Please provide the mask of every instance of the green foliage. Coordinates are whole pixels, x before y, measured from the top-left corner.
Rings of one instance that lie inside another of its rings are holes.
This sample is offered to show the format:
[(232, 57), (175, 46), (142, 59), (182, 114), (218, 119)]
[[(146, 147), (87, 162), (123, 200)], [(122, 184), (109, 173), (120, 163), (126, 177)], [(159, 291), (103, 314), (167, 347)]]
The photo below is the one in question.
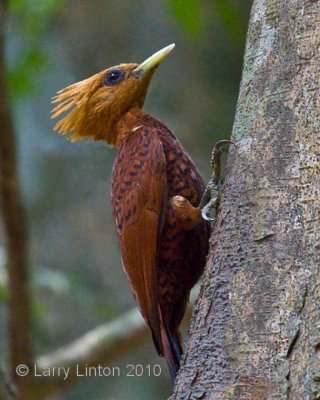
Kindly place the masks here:
[(8, 289), (7, 285), (6, 285), (1, 282), (0, 283), (0, 302), (4, 302), (7, 301), (8, 297)]
[[(238, 4), (233, 0), (214, 0), (213, 3), (214, 11), (226, 29), (226, 32), (231, 39), (236, 42), (243, 42), (243, 35), (246, 29), (246, 25), (241, 17), (241, 10)], [(249, 0), (244, 0), (244, 4), (247, 1)]]
[(169, 0), (169, 6), (173, 15), (184, 30), (190, 35), (195, 38), (201, 36), (203, 25), (203, 18), (201, 10), (201, 0), (188, 0), (187, 2), (184, 0)]
[(9, 292), (8, 289), (8, 279), (6, 267), (6, 254), (4, 248), (0, 246), (0, 303), (6, 301), (7, 301)]
[(54, 16), (63, 9), (64, 0), (10, 0), (9, 5), (9, 9), (13, 15), (17, 16), (22, 24), (23, 32), (25, 36), (34, 39), (38, 38), (34, 35), (43, 34), (46, 30), (48, 24), (52, 18)]
[(64, 0), (9, 0), (9, 8), (13, 29), (19, 32), (19, 36), (24, 39), (17, 46), (13, 60), (10, 64), (7, 76), (12, 95), (19, 96), (32, 93), (37, 86), (39, 75), (47, 63), (47, 57), (43, 50), (41, 39), (47, 31), (49, 23), (56, 14), (62, 11), (64, 4)]
[(252, 4), (252, 0), (244, 0), (240, 1), (234, 0), (213, 0), (209, 1), (201, 0), (190, 0), (186, 1), (182, 0), (168, 0), (169, 7), (176, 20), (187, 34), (194, 38), (200, 38), (203, 34), (205, 30), (206, 20), (206, 16), (210, 8), (217, 19), (226, 29), (226, 33), (233, 42), (242, 42), (246, 27), (246, 19), (243, 15), (243, 9), (247, 9), (248, 4)]
[(39, 50), (35, 49), (29, 49), (22, 53), (19, 57), (17, 61), (12, 65), (7, 73), (7, 76), (10, 86), (13, 95), (22, 95), (32, 93), (35, 87), (36, 81), (39, 74), (46, 64), (47, 60), (43, 53)]

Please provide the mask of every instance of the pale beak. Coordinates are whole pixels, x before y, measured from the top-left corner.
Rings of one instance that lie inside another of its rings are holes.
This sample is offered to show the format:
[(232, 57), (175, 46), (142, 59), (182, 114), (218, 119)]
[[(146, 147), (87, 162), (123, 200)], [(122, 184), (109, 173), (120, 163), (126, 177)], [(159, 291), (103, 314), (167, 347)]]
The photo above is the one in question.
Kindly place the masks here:
[(158, 66), (167, 56), (173, 49), (175, 46), (175, 44), (171, 44), (160, 50), (144, 61), (135, 68), (132, 72), (132, 74), (139, 78), (141, 78), (154, 68)]

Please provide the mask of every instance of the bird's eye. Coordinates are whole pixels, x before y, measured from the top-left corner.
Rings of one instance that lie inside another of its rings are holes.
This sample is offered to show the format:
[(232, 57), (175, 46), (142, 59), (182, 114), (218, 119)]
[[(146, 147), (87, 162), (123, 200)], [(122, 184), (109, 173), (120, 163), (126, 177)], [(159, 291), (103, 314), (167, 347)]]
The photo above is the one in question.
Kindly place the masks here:
[(107, 74), (104, 79), (104, 85), (107, 86), (108, 86), (116, 84), (120, 82), (124, 79), (125, 75), (125, 71), (124, 71), (120, 69), (114, 69), (107, 73)]

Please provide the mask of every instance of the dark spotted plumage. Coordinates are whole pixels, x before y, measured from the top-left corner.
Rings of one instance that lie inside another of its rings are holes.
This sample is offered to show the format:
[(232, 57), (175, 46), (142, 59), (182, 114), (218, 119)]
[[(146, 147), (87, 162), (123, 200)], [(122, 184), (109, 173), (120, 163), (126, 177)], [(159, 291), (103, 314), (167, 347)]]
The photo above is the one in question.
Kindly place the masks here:
[[(170, 199), (176, 195), (184, 196), (194, 207), (199, 204), (204, 188), (204, 183), (194, 163), (170, 130), (157, 120), (142, 112), (135, 120), (137, 128), (120, 142), (112, 173), (112, 205), (120, 241), (124, 267), (131, 283), (134, 296), (144, 317), (151, 329), (158, 352), (166, 356), (165, 336), (173, 354), (174, 373), (178, 368), (181, 350), (178, 329), (184, 314), (190, 291), (202, 273), (208, 248), (209, 224), (203, 221), (192, 230), (184, 229), (170, 204)], [(153, 210), (153, 229), (146, 222), (145, 210)], [(150, 258), (150, 248), (153, 253)]]

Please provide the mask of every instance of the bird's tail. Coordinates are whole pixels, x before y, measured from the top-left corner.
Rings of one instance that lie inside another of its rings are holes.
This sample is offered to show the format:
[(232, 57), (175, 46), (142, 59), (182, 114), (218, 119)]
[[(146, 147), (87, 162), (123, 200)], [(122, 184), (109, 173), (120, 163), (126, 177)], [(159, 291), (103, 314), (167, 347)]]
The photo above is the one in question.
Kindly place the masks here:
[(160, 314), (161, 325), (160, 323), (162, 345), (163, 351), (163, 355), (168, 365), (172, 381), (174, 383), (177, 374), (180, 367), (180, 362), (183, 350), (181, 345), (180, 338), (178, 331), (172, 334), (169, 330), (167, 324), (163, 319), (161, 313)]

